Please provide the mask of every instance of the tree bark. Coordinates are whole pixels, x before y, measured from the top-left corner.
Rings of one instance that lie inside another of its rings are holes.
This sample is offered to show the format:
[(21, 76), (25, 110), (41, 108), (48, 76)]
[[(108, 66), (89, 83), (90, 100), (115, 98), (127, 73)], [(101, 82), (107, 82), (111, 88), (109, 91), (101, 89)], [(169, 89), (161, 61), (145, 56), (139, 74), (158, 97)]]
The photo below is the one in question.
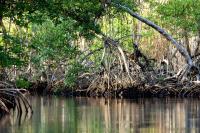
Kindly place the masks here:
[(186, 48), (188, 52), (188, 53), (191, 57), (191, 52), (190, 48), (189, 37), (188, 33), (186, 29), (184, 29), (183, 34), (185, 41), (184, 39), (186, 47)]
[(197, 37), (198, 41), (197, 39), (197, 45), (194, 51), (194, 53), (193, 57), (198, 56), (199, 55), (199, 51), (200, 41), (200, 29), (198, 29), (198, 39)]

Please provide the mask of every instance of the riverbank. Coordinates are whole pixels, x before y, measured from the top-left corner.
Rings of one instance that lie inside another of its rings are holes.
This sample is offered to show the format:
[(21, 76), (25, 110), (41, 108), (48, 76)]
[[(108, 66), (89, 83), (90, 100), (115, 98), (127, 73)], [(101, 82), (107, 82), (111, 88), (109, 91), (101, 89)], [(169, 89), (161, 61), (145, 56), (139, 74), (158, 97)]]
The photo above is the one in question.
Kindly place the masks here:
[[(77, 85), (77, 86), (73, 88), (66, 87), (65, 88), (64, 83), (61, 82), (55, 86), (50, 86), (46, 83), (48, 82), (43, 82), (31, 83), (31, 84), (30, 88), (25, 89), (21, 88), (17, 88), (13, 89), (14, 86), (10, 86), (12, 88), (0, 88), (2, 89), (0, 97), (1, 106), (0, 111), (2, 116), (6, 114), (9, 114), (9, 110), (13, 108), (13, 109), (17, 107), (20, 113), (21, 111), (21, 102), (18, 100), (22, 100), (27, 112), (30, 109), (32, 113), (32, 109), (24, 95), (25, 93), (30, 92), (31, 95), (40, 95), (44, 96), (49, 95), (54, 95), (68, 97), (93, 97), (116, 98), (124, 99), (147, 98), (165, 98), (169, 97), (174, 98), (199, 98), (200, 96), (200, 83), (198, 82), (190, 82), (188, 81), (184, 82), (180, 82), (175, 78), (166, 78), (166, 79), (159, 81), (158, 81), (153, 84), (148, 84), (143, 82), (135, 84), (133, 86), (125, 88), (107, 89), (102, 90), (98, 89), (89, 90), (87, 85), (85, 83), (84, 87), (80, 85)], [(4, 86), (4, 87), (8, 87), (9, 86)], [(81, 86), (82, 88), (79, 87)]]
[(96, 97), (117, 98), (135, 98), (156, 97), (160, 98), (167, 97), (182, 97), (182, 98), (186, 97), (190, 97), (199, 98), (200, 96), (200, 86), (199, 82), (179, 82), (174, 78), (169, 78), (162, 81), (158, 82), (154, 84), (148, 84), (142, 83), (136, 84), (130, 87), (125, 88), (107, 89), (102, 90), (98, 89), (88, 90), (86, 86), (84, 86), (84, 88), (77, 87), (71, 88), (60, 85), (59, 87), (49, 87), (46, 82), (41, 82), (35, 83), (28, 89), (32, 95), (54, 95), (70, 97), (82, 97), (80, 96), (87, 97)]
[(21, 113), (21, 102), (19, 102), (20, 99), (24, 105), (25, 103), (26, 111), (30, 108), (31, 112), (32, 110), (25, 96), (28, 92), (32, 95), (54, 95), (68, 97), (93, 97), (116, 98), (126, 99), (145, 98), (153, 98), (151, 97), (162, 98), (170, 97), (173, 98), (188, 98), (186, 97), (195, 98), (200, 98), (200, 83), (197, 81), (180, 81), (174, 77), (162, 79), (156, 80), (146, 80), (146, 82), (142, 81), (134, 82), (127, 87), (111, 88), (105, 88), (101, 89), (96, 82), (96, 88), (91, 88), (91, 82), (85, 82), (87, 80), (79, 79), (77, 83), (74, 87), (68, 87), (62, 82), (58, 82), (50, 85), (46, 82), (40, 82), (42, 81), (34, 82), (30, 83), (30, 87), (25, 89), (23, 88), (15, 88), (15, 83), (11, 83), (1, 82), (0, 105), (1, 105), (0, 110), (1, 114), (8, 114), (10, 109), (17, 108)]

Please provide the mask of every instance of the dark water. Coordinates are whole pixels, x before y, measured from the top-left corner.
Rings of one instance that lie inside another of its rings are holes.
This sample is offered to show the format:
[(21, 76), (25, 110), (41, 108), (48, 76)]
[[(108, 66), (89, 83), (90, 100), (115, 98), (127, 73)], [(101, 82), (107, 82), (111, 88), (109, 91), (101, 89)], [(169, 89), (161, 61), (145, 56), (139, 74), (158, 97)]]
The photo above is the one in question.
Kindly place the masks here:
[(74, 98), (69, 99), (52, 97), (31, 97), (31, 101), (34, 111), (33, 116), (22, 114), (21, 118), (15, 111), (12, 115), (4, 117), (0, 121), (0, 133), (191, 133), (200, 133), (200, 101), (197, 99), (180, 100), (170, 99), (148, 99), (126, 100), (110, 100), (90, 98)]

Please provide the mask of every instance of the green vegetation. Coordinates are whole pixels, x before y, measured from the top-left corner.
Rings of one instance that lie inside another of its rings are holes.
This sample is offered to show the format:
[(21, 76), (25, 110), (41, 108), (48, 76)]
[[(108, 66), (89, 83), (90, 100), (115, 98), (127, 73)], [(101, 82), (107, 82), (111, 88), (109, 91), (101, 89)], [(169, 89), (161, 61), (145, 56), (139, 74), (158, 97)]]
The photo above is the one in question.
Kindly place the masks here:
[[(12, 114), (7, 116), (9, 122), (9, 126), (18, 121), (10, 118), (13, 116), (19, 119), (19, 126), (23, 120), (26, 126), (18, 129), (26, 132), (25, 128), (33, 132), (52, 132), (56, 129), (59, 132), (115, 132), (119, 130), (119, 132), (140, 131), (147, 132), (162, 131), (153, 126), (155, 124), (159, 126), (154, 120), (147, 118), (150, 123), (146, 123), (146, 113), (141, 117), (125, 117), (123, 111), (126, 115), (128, 110), (133, 113), (132, 108), (125, 106), (126, 102), (118, 99), (114, 102), (108, 98), (127, 98), (154, 97), (200, 97), (200, 5), (200, 0), (0, 0), (0, 121), (0, 126), (4, 127), (4, 123), (8, 123), (5, 118), (2, 122), (1, 117), (6, 114)], [(60, 100), (53, 101), (47, 97), (43, 97), (37, 101), (32, 100), (30, 105), (26, 97), (28, 94), (73, 96), (78, 98), (65, 100), (61, 98)], [(36, 119), (27, 123), (26, 118), (31, 117), (32, 109), (31, 105), (36, 108)], [(138, 129), (132, 129), (134, 121), (129, 118), (145, 121), (137, 125)], [(130, 131), (122, 120), (130, 120)], [(143, 100), (138, 103), (143, 103), (145, 108), (149, 109), (150, 102), (145, 104)], [(95, 98), (85, 100), (79, 96), (88, 97), (95, 97)], [(96, 97), (105, 97), (107, 98), (99, 100), (95, 103)], [(171, 116), (171, 112), (174, 112), (174, 107), (170, 105), (172, 109), (167, 116)], [(120, 106), (119, 110), (115, 110), (116, 105)], [(130, 101), (135, 106), (138, 102), (136, 102)], [(141, 112), (137, 106), (135, 111)], [(112, 129), (112, 124), (118, 127)], [(174, 126), (169, 126), (175, 131)], [(100, 108), (92, 108), (98, 105)], [(33, 130), (30, 125), (35, 126)], [(106, 115), (101, 114), (102, 110)], [(147, 112), (143, 108), (142, 112)], [(6, 127), (4, 132), (8, 132)], [(171, 121), (172, 125), (176, 125)], [(13, 127), (11, 131), (15, 131)], [(39, 105), (38, 108), (34, 105)], [(164, 99), (165, 102), (169, 100)]]
[(16, 81), (16, 86), (17, 88), (21, 88), (28, 89), (29, 88), (31, 84), (27, 79), (23, 77), (19, 77)]
[[(148, 76), (153, 74), (158, 75), (151, 78), (152, 81), (162, 77), (164, 82), (167, 77), (183, 71), (177, 78), (183, 79), (185, 77), (190, 80), (196, 80), (199, 76), (199, 63), (200, 27), (199, 23), (200, 19), (200, 10), (199, 12), (200, 2), (197, 0), (169, 0), (165, 2), (149, 0), (150, 1), (115, 0), (111, 1), (107, 0), (94, 0), (90, 1), (76, 0), (71, 1), (67, 0), (51, 0), (47, 1), (43, 0), (9, 0), (1, 0), (0, 4), (0, 75), (1, 81), (15, 81), (18, 88), (30, 88), (30, 82), (36, 83), (39, 82), (46, 82), (48, 87), (53, 88), (56, 84), (61, 83), (66, 87), (76, 89), (78, 83), (83, 79), (87, 79), (89, 89), (94, 90), (99, 87), (96, 91), (130, 87), (138, 81), (148, 83)], [(188, 69), (183, 69), (181, 66), (188, 64)], [(168, 61), (163, 65), (163, 58)], [(180, 60), (184, 57), (186, 62)], [(170, 45), (169, 40), (174, 46)], [(175, 39), (171, 37), (171, 33)], [(187, 76), (192, 74), (194, 76)], [(154, 64), (153, 66), (148, 64)]]

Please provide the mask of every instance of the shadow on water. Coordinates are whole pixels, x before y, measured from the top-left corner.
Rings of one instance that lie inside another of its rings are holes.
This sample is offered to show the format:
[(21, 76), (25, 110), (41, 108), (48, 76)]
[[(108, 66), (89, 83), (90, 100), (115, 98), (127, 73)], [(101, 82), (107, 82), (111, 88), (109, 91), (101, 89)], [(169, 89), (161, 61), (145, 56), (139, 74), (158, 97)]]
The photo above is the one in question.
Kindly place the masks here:
[(17, 107), (15, 109), (11, 109), (10, 114), (4, 115), (3, 114), (0, 118), (0, 132), (3, 133), (10, 133), (14, 131), (15, 130), (11, 130), (14, 126), (19, 127), (25, 123), (25, 122), (30, 120), (32, 116), (32, 112), (28, 112), (30, 111), (26, 112), (25, 109), (25, 107), (24, 109), (22, 105), (22, 111), (18, 110)]
[(0, 121), (0, 132), (3, 133), (131, 133), (129, 132), (138, 133), (163, 133), (176, 132), (181, 133), (200, 132), (200, 101), (197, 99), (137, 99), (133, 100), (117, 99), (106, 99), (84, 98), (69, 98), (71, 99), (52, 97), (32, 97), (31, 102), (34, 112), (31, 119), (29, 114), (22, 114), (20, 117), (15, 111), (9, 116), (3, 117)]

